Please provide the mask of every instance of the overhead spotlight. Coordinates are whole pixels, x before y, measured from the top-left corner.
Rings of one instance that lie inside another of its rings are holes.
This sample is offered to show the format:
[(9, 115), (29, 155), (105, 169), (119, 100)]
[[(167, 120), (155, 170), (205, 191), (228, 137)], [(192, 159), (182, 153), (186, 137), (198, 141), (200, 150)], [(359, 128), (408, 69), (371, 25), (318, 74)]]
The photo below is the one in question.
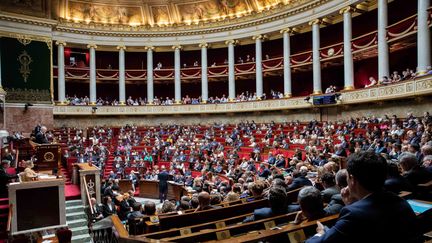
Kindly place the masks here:
[(92, 113), (95, 113), (98, 108), (95, 106), (93, 107), (92, 108)]
[(309, 96), (307, 96), (307, 98), (306, 96), (304, 100), (308, 103), (309, 103), (311, 97)]
[(24, 106), (24, 110), (27, 111), (29, 106), (33, 106), (33, 104), (27, 102)]
[(338, 101), (342, 100), (342, 94), (340, 93), (335, 93), (335, 96), (336, 100), (340, 100)]

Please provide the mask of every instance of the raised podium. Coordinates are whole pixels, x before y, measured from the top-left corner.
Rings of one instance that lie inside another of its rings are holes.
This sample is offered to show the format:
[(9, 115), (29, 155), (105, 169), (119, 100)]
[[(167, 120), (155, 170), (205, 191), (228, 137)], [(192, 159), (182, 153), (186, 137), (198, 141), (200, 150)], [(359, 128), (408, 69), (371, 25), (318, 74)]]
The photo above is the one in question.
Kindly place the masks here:
[(61, 156), (60, 155), (60, 145), (56, 144), (36, 144), (34, 148), (35, 148), (37, 161), (35, 163), (36, 168), (40, 171), (43, 170), (49, 170), (58, 169), (60, 161)]

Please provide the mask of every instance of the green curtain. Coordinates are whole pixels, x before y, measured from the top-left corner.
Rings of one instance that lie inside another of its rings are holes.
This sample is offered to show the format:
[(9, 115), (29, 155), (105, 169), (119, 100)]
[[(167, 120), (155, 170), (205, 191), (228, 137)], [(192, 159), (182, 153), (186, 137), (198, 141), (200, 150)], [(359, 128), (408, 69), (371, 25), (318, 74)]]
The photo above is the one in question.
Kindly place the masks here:
[(17, 101), (45, 101), (50, 100), (50, 50), (46, 42), (32, 40), (30, 43), (23, 44), (16, 38), (0, 37), (1, 54), (2, 86), (8, 93), (7, 100), (14, 102)]

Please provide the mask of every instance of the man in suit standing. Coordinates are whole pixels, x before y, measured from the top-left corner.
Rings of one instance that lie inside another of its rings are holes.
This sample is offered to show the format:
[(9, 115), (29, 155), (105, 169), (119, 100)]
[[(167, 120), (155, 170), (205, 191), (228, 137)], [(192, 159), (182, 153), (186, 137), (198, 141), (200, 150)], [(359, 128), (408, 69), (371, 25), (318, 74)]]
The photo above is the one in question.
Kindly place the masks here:
[(49, 143), (49, 142), (46, 136), (47, 128), (44, 126), (43, 125), (37, 133), (36, 132), (35, 138), (35, 142), (39, 144), (45, 144)]
[(415, 215), (409, 204), (403, 199), (394, 194), (382, 190), (387, 173), (387, 161), (381, 156), (376, 154), (372, 151), (353, 153), (349, 158), (347, 167), (348, 175), (348, 186), (341, 190), (341, 194), (346, 206), (341, 210), (339, 218), (335, 225), (329, 229), (324, 228), (322, 224), (318, 222), (317, 234), (305, 242), (307, 243), (326, 242), (422, 242)]
[(161, 166), (161, 171), (158, 175), (159, 185), (159, 194), (160, 202), (162, 203), (167, 199), (168, 189), (168, 181), (170, 176), (168, 172), (166, 170), (165, 166)]

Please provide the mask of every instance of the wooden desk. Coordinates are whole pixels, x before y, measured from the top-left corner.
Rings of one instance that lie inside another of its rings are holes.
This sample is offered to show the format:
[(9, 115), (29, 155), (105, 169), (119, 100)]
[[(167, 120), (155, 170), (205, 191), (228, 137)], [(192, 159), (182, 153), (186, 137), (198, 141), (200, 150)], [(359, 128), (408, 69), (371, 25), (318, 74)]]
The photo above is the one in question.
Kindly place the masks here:
[(139, 196), (142, 197), (147, 198), (151, 198), (158, 199), (159, 197), (159, 181), (145, 180), (143, 180), (139, 182)]
[[(139, 197), (148, 198), (159, 199), (159, 180), (141, 180), (138, 185), (139, 191)], [(178, 184), (170, 181), (168, 183), (168, 192), (167, 199), (169, 200), (174, 199), (179, 201), (182, 195), (187, 195), (187, 191), (182, 184)], [(119, 180), (119, 186), (122, 193), (126, 192), (132, 189), (132, 185), (130, 180)]]

